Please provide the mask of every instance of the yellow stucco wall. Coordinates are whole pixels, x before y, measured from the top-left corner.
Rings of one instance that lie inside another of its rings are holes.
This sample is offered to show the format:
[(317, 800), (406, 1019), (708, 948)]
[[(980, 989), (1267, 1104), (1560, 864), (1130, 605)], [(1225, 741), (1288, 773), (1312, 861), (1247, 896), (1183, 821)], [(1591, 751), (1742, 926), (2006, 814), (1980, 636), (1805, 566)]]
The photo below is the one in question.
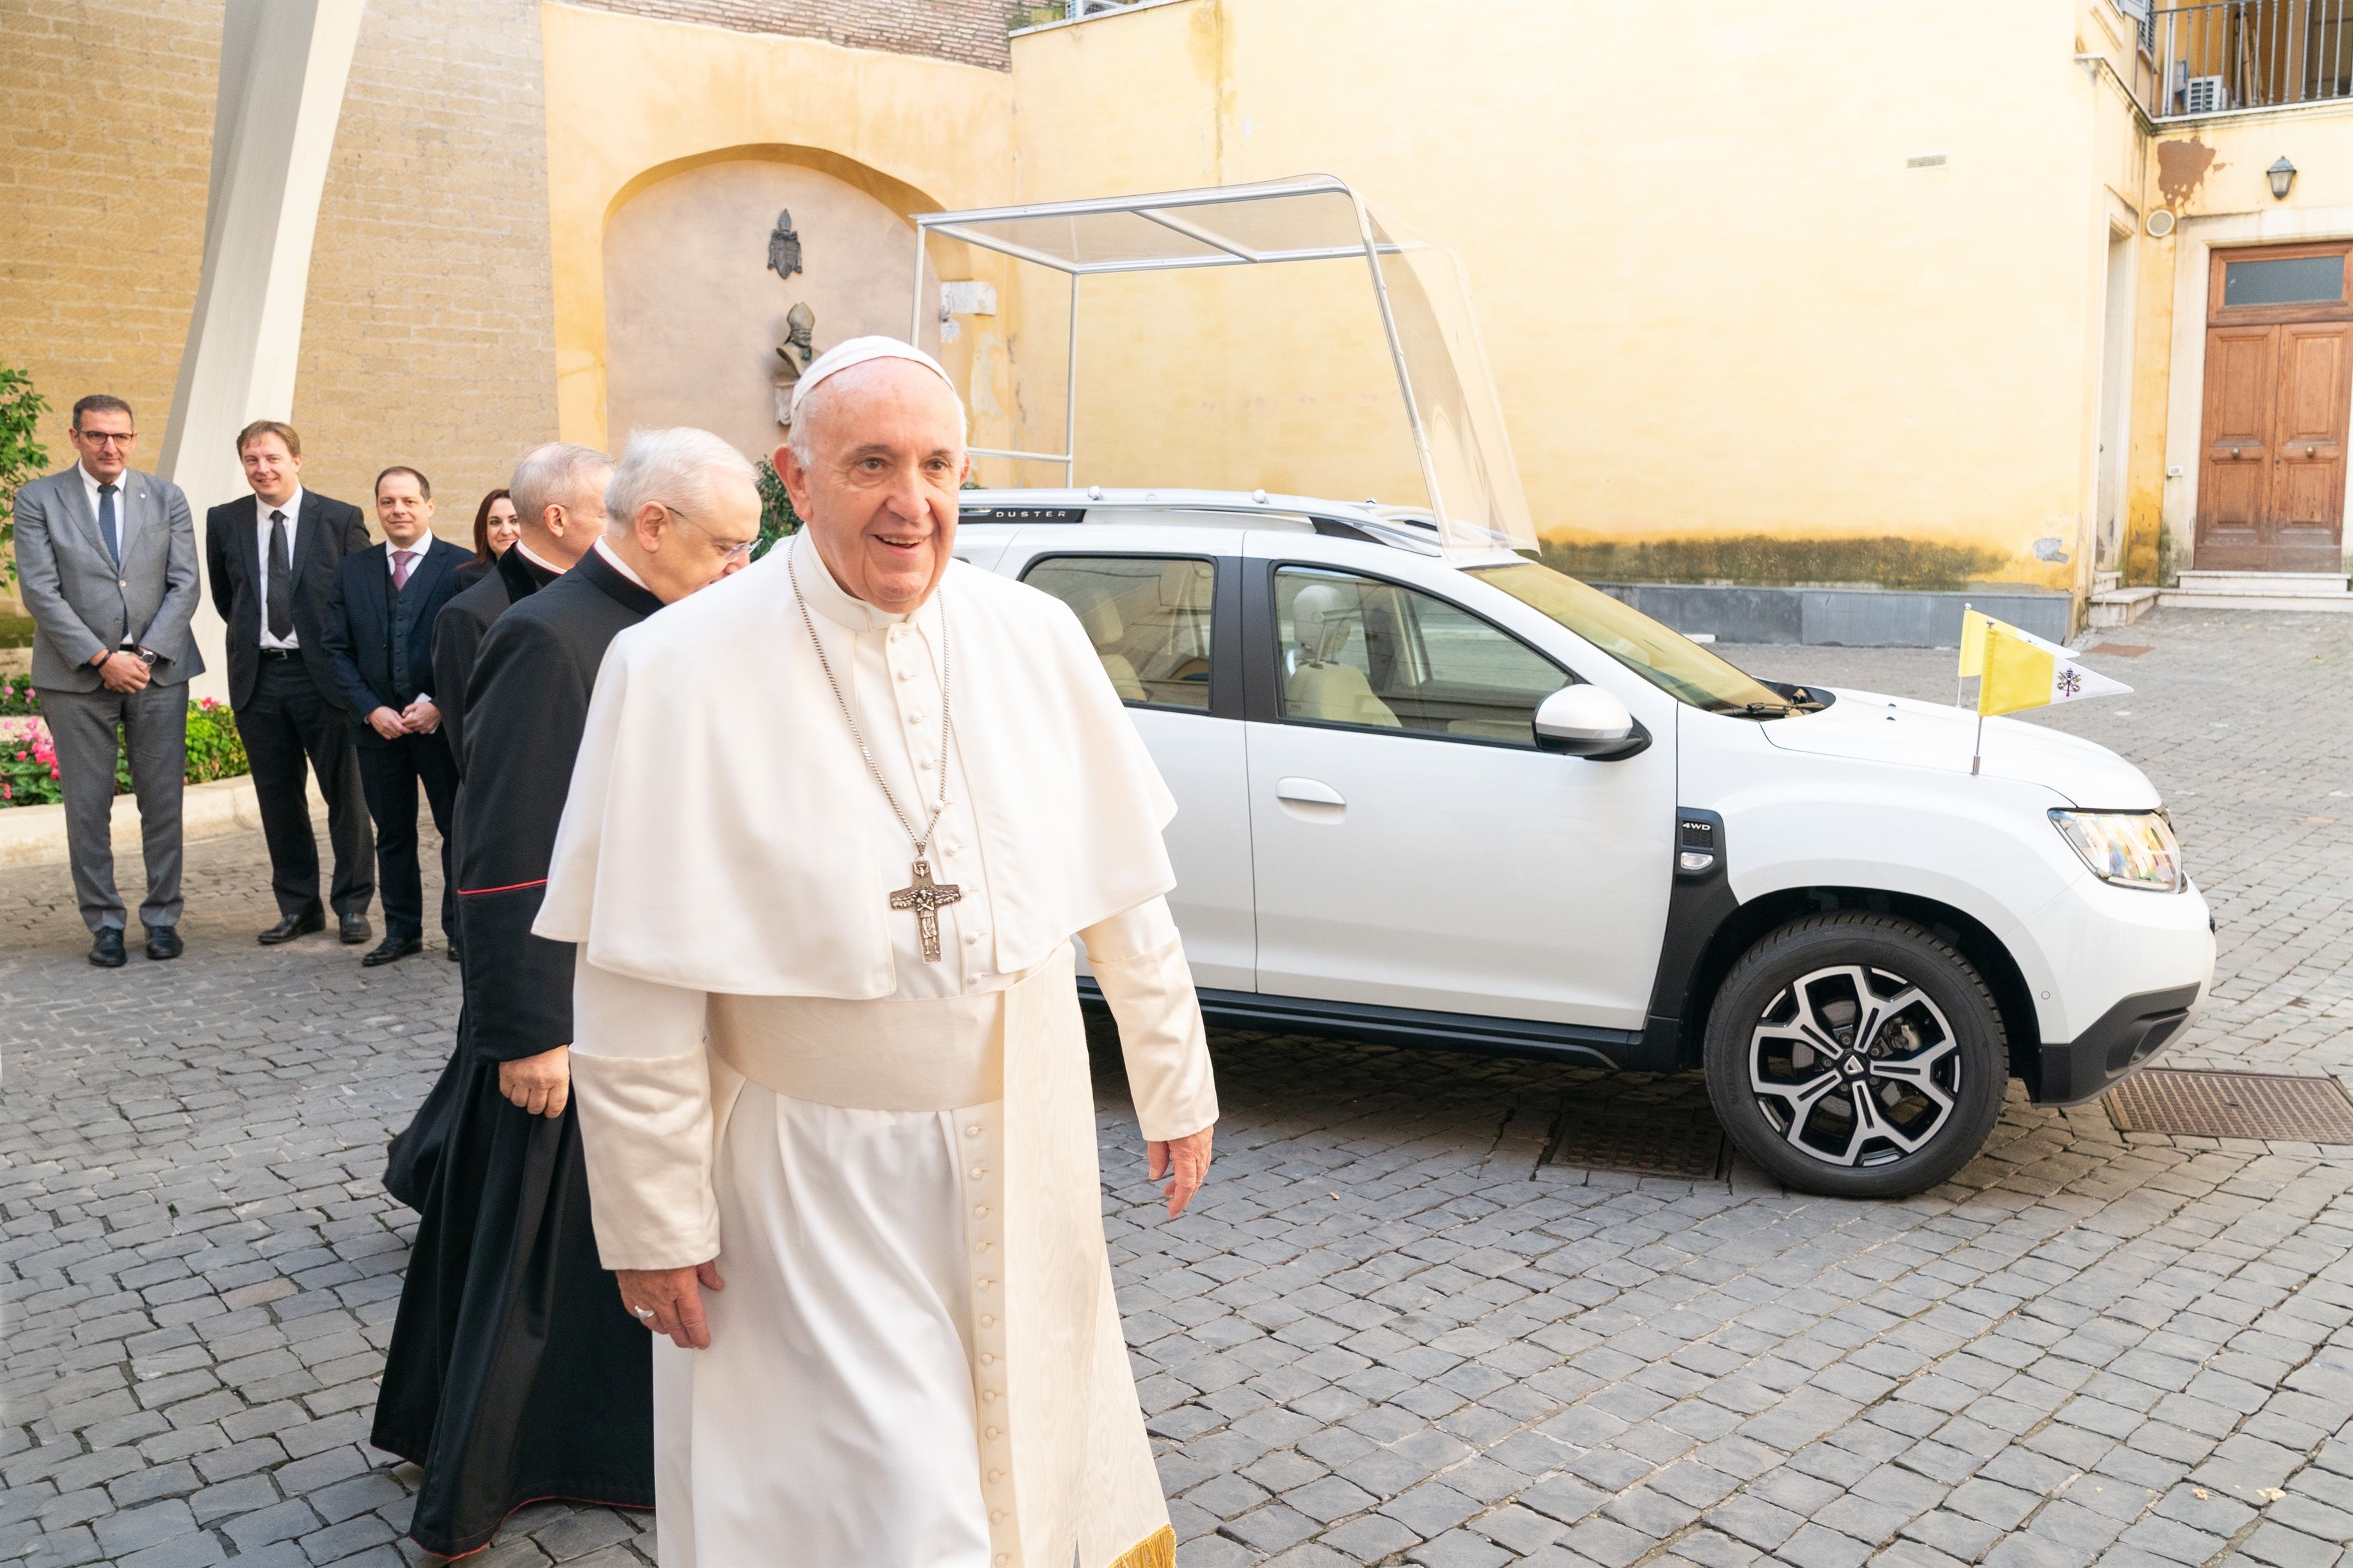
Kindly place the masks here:
[[(2157, 582), (2192, 565), (2203, 374), (2204, 282), (2215, 248), (2353, 237), (2353, 104), (2335, 103), (2158, 126), (2147, 173), (2146, 205), (2172, 212), (2178, 224), (2171, 236), (2145, 241), (2135, 399), (2130, 581)], [(2283, 155), (2298, 170), (2287, 198), (2273, 198), (2265, 171)]]
[[(2094, 527), (2123, 514), (2108, 563), (2146, 583), (2187, 563), (2189, 501), (2175, 479), (2197, 366), (2179, 374), (2180, 257), (2206, 226), (2214, 244), (2353, 233), (2353, 112), (2317, 110), (2152, 129), (2129, 99), (2145, 68), (2114, 0), (1990, 0), (1975, 6), (1893, 6), (1868, 0), (1735, 8), (1490, 0), (1469, 23), (1414, 0), (1183, 0), (1015, 37), (1012, 73), (549, 4), (543, 6), (559, 420), (567, 437), (607, 443), (605, 236), (623, 203), (675, 172), (723, 159), (775, 158), (844, 178), (898, 212), (1245, 182), (1314, 171), (1336, 174), (1462, 256), (1538, 529), (1565, 540), (1813, 542), (1867, 579), (1881, 538), (1947, 548), (1978, 578), (2084, 591), (2096, 564)], [(1089, 280), (1080, 318), (1079, 482), (1210, 485), (1421, 499), (1362, 268), (1325, 266)], [(975, 409), (976, 444), (1060, 447), (1068, 281), (1039, 269), (935, 244), (939, 275), (995, 281), (1003, 304), (944, 351)], [(2289, 202), (2271, 203), (2261, 171), (2284, 151), (2305, 171)], [(986, 461), (987, 481), (1060, 482), (1057, 468)], [(2176, 237), (2151, 239), (2141, 226), (2157, 206), (2182, 220)]]
[[(607, 447), (604, 233), (608, 217), (635, 192), (677, 170), (716, 159), (766, 158), (805, 164), (853, 184), (902, 213), (1006, 201), (1014, 159), (1011, 82), (1005, 73), (908, 55), (853, 49), (803, 37), (752, 34), (551, 4), (543, 7), (559, 424), (563, 438)], [(951, 367), (964, 377), (987, 334), (975, 331), (951, 350)], [(988, 269), (949, 269), (948, 276), (992, 277)]]
[[(1767, 6), (1594, 5), (1496, 0), (1459, 22), (1415, 0), (1190, 0), (1015, 37), (1021, 200), (1335, 173), (1463, 256), (1535, 520), (1545, 533), (1632, 539), (1752, 534), (1837, 539), (1892, 534), (1985, 548), (1989, 577), (2069, 588), (2084, 569), (2110, 186), (2137, 196), (2136, 131), (2123, 94), (2072, 57), (2115, 37), (2087, 35), (2109, 0), (2002, 0), (1973, 6), (1892, 6), (1863, 0)], [(1208, 320), (1173, 286), (1119, 330), (1116, 363), (1096, 355), (1093, 396), (1082, 395), (1080, 478), (1250, 485), (1345, 468), (1392, 475), (1391, 431), (1359, 401), (1356, 338), (1369, 320), (1358, 276), (1228, 322)], [(1024, 406), (1060, 408), (1060, 361), (1022, 366)], [(1061, 310), (1058, 293), (1016, 297), (1039, 317)], [(1112, 410), (1141, 384), (1152, 393), (1142, 416)], [(1282, 446), (1322, 420), (1322, 447)], [(1350, 343), (1332, 366), (1317, 363), (1324, 342)]]

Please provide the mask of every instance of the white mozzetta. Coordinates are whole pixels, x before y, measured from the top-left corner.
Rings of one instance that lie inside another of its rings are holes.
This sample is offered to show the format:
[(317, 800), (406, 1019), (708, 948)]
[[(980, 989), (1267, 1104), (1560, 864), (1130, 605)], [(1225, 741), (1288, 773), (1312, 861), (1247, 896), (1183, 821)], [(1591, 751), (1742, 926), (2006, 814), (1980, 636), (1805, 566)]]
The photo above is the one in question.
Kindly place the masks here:
[[(894, 944), (915, 922), (889, 906), (888, 892), (906, 884), (912, 845), (889, 814), (838, 710), (792, 599), (787, 560), (807, 553), (801, 582), (814, 590), (824, 568), (801, 540), (620, 635), (607, 655), (580, 750), (535, 932), (582, 944), (585, 959), (614, 973), (690, 988), (754, 994), (876, 998), (901, 992)], [(923, 614), (947, 617), (961, 795), (988, 884), (987, 967), (1006, 977), (1035, 968), (1076, 931), (1168, 891), (1175, 880), (1160, 835), (1176, 806), (1072, 613), (1049, 595), (955, 563)], [(936, 744), (938, 714), (933, 706), (902, 728), (918, 742)], [(944, 882), (960, 875), (952, 852), (934, 869)], [(860, 718), (887, 772), (892, 752)], [(760, 679), (732, 679), (754, 658)]]

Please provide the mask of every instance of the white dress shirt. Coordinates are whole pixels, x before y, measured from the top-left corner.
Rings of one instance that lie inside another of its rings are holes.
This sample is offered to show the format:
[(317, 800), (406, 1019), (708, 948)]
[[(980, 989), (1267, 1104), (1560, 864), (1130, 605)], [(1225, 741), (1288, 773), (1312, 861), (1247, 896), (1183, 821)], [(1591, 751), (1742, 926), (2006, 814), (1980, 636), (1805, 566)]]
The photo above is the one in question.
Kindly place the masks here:
[(285, 515), (290, 563), (298, 558), (300, 510), (305, 494), (300, 485), (283, 505), (274, 506), (256, 494), (256, 528), (259, 600), (261, 606), (259, 642), (261, 647), (291, 651), (299, 647), (299, 636), (290, 630), (283, 638), (273, 634), (269, 626), (268, 598), (271, 560), (270, 541), (272, 510), (282, 511)]

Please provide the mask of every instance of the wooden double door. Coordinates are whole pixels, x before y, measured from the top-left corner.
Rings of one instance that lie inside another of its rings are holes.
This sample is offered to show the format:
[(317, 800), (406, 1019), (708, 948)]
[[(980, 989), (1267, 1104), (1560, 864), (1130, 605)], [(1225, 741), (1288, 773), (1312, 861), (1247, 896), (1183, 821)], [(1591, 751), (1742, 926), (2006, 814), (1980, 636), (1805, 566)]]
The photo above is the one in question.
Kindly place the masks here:
[(2345, 276), (2349, 244), (2215, 252), (2210, 286), (2200, 472), (2194, 566), (2201, 570), (2336, 572), (2341, 569), (2348, 412), (2353, 410), (2353, 303)]

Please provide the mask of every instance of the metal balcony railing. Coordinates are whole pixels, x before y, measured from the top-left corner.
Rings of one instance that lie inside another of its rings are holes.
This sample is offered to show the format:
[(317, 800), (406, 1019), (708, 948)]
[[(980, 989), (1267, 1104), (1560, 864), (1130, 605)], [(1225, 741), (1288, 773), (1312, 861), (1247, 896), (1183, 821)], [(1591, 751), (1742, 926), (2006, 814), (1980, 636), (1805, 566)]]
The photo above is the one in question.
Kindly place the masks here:
[(2161, 120), (2353, 100), (2353, 0), (2211, 0), (2203, 4), (2153, 9), (2140, 28), (2142, 47), (2154, 63), (2155, 100), (2147, 106), (2151, 118)]

